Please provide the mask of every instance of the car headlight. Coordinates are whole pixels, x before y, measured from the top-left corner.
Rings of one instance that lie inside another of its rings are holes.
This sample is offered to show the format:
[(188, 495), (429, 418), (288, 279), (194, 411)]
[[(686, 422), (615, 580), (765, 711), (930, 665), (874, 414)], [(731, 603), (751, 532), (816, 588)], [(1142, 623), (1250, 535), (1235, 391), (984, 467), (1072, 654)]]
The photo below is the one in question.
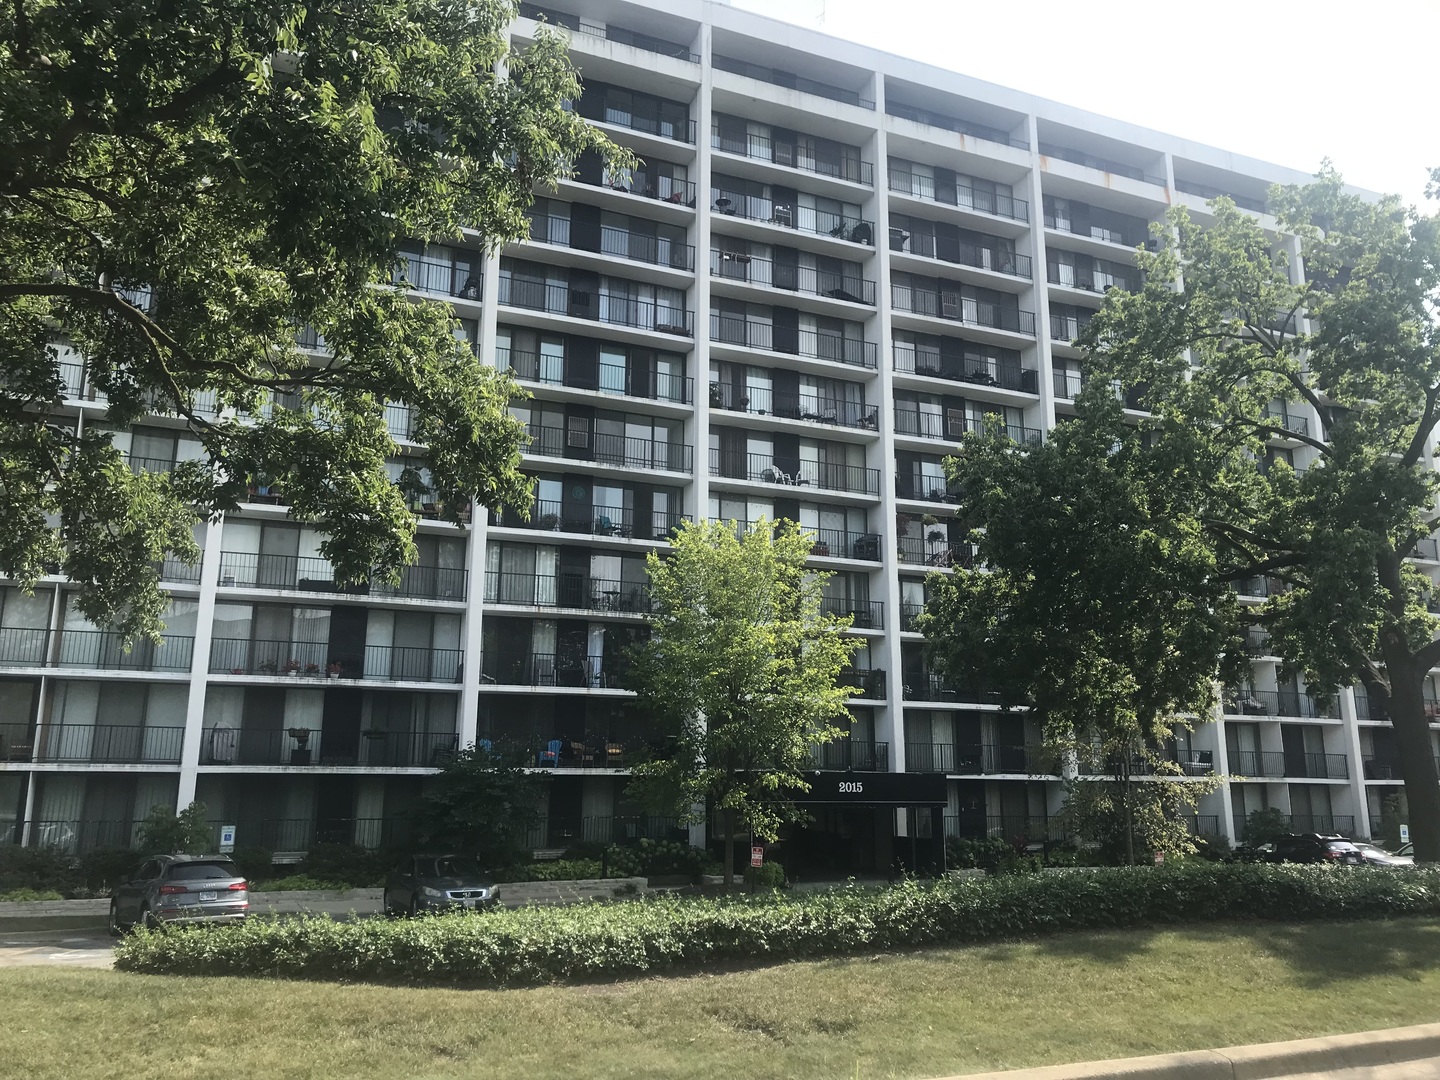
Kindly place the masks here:
[(441, 890), (426, 886), (422, 886), (421, 893), (428, 898), (437, 899), (441, 899), (445, 898), (445, 893)]

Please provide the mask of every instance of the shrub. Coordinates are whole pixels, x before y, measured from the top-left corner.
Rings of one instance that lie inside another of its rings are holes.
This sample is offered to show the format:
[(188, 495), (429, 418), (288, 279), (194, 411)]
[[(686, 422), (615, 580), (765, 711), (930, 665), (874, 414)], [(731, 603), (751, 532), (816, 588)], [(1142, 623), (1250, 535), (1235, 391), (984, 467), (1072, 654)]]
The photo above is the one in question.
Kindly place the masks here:
[(782, 864), (772, 861), (767, 861), (759, 867), (750, 866), (745, 869), (744, 878), (746, 885), (754, 891), (774, 890), (785, 887), (786, 877)]
[(12, 892), (18, 890), (57, 891), (67, 895), (81, 885), (81, 878), (74, 857), (56, 848), (42, 847), (23, 847), (16, 845), (0, 845), (0, 892)]
[[(498, 871), (495, 877), (496, 883), (541, 882), (580, 879), (594, 879), (603, 877), (600, 859), (561, 859), (550, 861), (525, 864)], [(616, 876), (612, 870), (611, 876)]]
[(629, 977), (733, 963), (834, 956), (889, 949), (989, 941), (1045, 932), (1256, 918), (1283, 920), (1440, 915), (1440, 869), (1415, 868), (1393, 871), (1322, 866), (1217, 864), (1193, 860), (1180, 865), (903, 883), (884, 889), (849, 887), (821, 893), (774, 893), (718, 898), (653, 897), (633, 902), (528, 908), (407, 920), (252, 919), (242, 926), (138, 933), (118, 945), (116, 965), (124, 970), (182, 975), (254, 975), (500, 987), (562, 980)]
[(39, 890), (27, 888), (22, 888), (0, 892), (0, 902), (24, 902), (62, 900), (66, 898), (60, 893), (54, 890)]
[(1014, 847), (1007, 841), (998, 837), (968, 838), (952, 837), (947, 840), (946, 862), (948, 867), (954, 869), (984, 869), (991, 872), (995, 872), (1001, 860), (1014, 855)]
[(1289, 817), (1280, 809), (1273, 807), (1253, 810), (1246, 819), (1241, 840), (1247, 845), (1253, 847), (1274, 841), (1290, 832)]
[(274, 874), (273, 853), (265, 848), (253, 845), (236, 847), (231, 857), (242, 875), (249, 881), (263, 880)]
[(642, 839), (632, 845), (611, 845), (605, 852), (605, 860), (610, 876), (629, 877), (672, 875), (697, 876), (707, 871), (712, 861), (707, 850), (676, 841), (661, 841)]
[(368, 888), (381, 886), (394, 861), (390, 855), (357, 845), (345, 844), (316, 844), (309, 850), (301, 871), (305, 876), (329, 882), (340, 882), (349, 887)]
[(343, 882), (314, 877), (299, 873), (267, 880), (250, 880), (250, 889), (255, 892), (290, 891), (339, 891), (351, 888), (351, 886)]
[(208, 854), (214, 850), (214, 833), (206, 818), (207, 810), (205, 804), (193, 801), (177, 815), (164, 804), (154, 805), (140, 826), (137, 841), (138, 851), (143, 855), (166, 854)]
[(107, 893), (116, 886), (129, 879), (144, 859), (134, 850), (119, 848), (104, 848), (90, 851), (81, 856), (79, 863), (80, 874), (85, 888), (93, 894)]

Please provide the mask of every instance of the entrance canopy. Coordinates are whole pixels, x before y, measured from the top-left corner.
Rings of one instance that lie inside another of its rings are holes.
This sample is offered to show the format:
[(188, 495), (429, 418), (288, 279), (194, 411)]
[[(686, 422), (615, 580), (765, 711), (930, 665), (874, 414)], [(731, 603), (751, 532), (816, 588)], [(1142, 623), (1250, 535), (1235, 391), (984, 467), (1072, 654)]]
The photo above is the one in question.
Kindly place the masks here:
[(806, 778), (811, 786), (810, 792), (794, 792), (791, 797), (797, 805), (847, 805), (859, 807), (891, 806), (896, 807), (944, 807), (948, 801), (944, 775), (848, 771), (844, 772), (821, 772), (809, 774)]

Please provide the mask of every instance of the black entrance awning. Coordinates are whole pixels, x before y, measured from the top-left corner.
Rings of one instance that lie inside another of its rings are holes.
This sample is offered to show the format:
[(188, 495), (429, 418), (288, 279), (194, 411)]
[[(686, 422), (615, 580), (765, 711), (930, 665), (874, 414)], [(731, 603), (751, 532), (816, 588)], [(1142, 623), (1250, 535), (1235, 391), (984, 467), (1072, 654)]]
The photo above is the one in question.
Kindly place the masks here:
[(947, 805), (946, 777), (939, 774), (922, 774), (848, 771), (810, 773), (805, 777), (811, 786), (810, 792), (793, 792), (793, 802), (802, 805), (826, 804), (831, 805), (917, 807)]

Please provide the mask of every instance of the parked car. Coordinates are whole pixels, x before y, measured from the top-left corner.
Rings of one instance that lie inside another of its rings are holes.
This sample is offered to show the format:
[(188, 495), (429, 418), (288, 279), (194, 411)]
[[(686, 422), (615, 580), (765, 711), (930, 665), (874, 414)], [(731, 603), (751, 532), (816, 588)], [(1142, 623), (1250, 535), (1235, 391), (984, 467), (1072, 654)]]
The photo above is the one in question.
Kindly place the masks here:
[(499, 904), (499, 892), (492, 875), (482, 870), (472, 857), (455, 854), (412, 856), (396, 867), (387, 879), (383, 895), (383, 910), (390, 916), (431, 912), (489, 909)]
[(1413, 859), (1414, 853), (1414, 848), (1412, 842), (1407, 841), (1396, 849), (1395, 854), (1398, 856), (1407, 856)]
[(137, 926), (152, 928), (164, 925), (244, 922), (249, 910), (248, 883), (228, 855), (164, 855), (151, 857), (137, 867), (132, 877), (114, 889), (111, 896), (109, 924), (112, 933), (117, 934)]
[(1384, 867), (1413, 867), (1414, 863), (1413, 854), (1407, 854), (1393, 853), (1376, 845), (1355, 840), (1354, 845), (1360, 853), (1366, 865)]
[(1331, 862), (1346, 865), (1364, 865), (1363, 856), (1354, 843), (1337, 834), (1306, 833), (1283, 836), (1275, 840), (1275, 849), (1272, 858), (1274, 862), (1319, 863)]

